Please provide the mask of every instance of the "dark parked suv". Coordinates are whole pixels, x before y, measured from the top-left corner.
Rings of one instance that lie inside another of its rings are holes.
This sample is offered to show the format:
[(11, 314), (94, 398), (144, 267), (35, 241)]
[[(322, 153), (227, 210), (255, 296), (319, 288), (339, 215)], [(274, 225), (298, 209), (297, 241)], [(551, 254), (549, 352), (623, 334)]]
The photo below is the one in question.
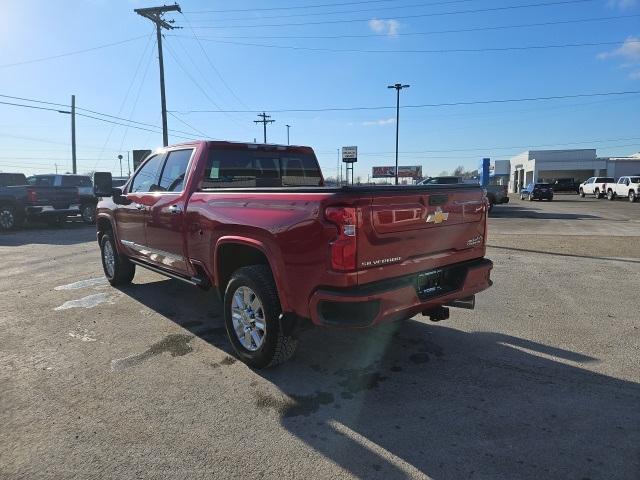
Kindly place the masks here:
[(554, 193), (553, 189), (549, 183), (530, 183), (520, 191), (520, 196), (521, 200), (529, 199), (529, 201), (536, 200), (547, 200), (552, 201)]
[(574, 178), (559, 178), (551, 181), (551, 186), (554, 192), (565, 192), (578, 193), (579, 189), (579, 183), (575, 182)]

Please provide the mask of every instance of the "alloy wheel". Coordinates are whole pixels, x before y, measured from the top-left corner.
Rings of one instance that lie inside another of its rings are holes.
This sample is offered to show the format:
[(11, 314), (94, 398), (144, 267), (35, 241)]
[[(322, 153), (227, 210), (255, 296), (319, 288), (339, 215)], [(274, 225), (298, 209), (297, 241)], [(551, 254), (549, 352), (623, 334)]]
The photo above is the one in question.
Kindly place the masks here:
[(243, 347), (250, 351), (257, 351), (262, 345), (264, 341), (266, 333), (266, 321), (264, 309), (261, 300), (251, 288), (244, 286), (240, 286), (234, 293), (232, 299), (231, 310), (234, 332), (238, 340)]

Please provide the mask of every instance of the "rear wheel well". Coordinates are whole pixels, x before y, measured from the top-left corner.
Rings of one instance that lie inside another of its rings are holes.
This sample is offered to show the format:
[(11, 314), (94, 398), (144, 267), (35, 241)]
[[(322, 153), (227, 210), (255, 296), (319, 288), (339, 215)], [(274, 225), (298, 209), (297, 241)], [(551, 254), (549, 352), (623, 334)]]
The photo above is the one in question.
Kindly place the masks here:
[(233, 273), (241, 267), (252, 265), (264, 265), (270, 267), (267, 257), (260, 249), (246, 245), (234, 243), (220, 245), (217, 252), (217, 263), (216, 282), (221, 298), (224, 298), (225, 289)]

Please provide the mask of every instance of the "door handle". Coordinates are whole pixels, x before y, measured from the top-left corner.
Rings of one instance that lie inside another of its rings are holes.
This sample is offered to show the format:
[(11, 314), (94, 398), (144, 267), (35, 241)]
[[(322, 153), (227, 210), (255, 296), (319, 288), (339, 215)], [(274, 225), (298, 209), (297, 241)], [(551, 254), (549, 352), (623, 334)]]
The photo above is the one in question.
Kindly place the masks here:
[(180, 206), (176, 205), (171, 205), (168, 209), (170, 213), (175, 214), (177, 214), (182, 213), (182, 209)]

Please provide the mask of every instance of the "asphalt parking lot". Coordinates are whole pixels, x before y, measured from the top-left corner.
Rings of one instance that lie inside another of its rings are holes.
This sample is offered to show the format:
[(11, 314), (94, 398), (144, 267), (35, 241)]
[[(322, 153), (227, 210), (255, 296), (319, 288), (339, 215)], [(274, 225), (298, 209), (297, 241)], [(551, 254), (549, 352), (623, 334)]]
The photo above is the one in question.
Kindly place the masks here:
[(450, 320), (435, 324), (422, 317), (363, 331), (314, 329), (305, 333), (294, 359), (275, 369), (255, 372), (233, 358), (214, 295), (139, 269), (132, 286), (113, 290), (103, 279), (94, 230), (77, 222), (58, 229), (32, 228), (0, 235), (0, 479), (141, 478), (330, 478), (639, 479), (640, 471), (640, 204), (557, 195), (554, 202), (525, 202), (513, 197), (509, 205), (496, 206), (490, 220), (488, 257), (494, 261), (494, 287), (478, 296), (475, 311), (454, 310)]

